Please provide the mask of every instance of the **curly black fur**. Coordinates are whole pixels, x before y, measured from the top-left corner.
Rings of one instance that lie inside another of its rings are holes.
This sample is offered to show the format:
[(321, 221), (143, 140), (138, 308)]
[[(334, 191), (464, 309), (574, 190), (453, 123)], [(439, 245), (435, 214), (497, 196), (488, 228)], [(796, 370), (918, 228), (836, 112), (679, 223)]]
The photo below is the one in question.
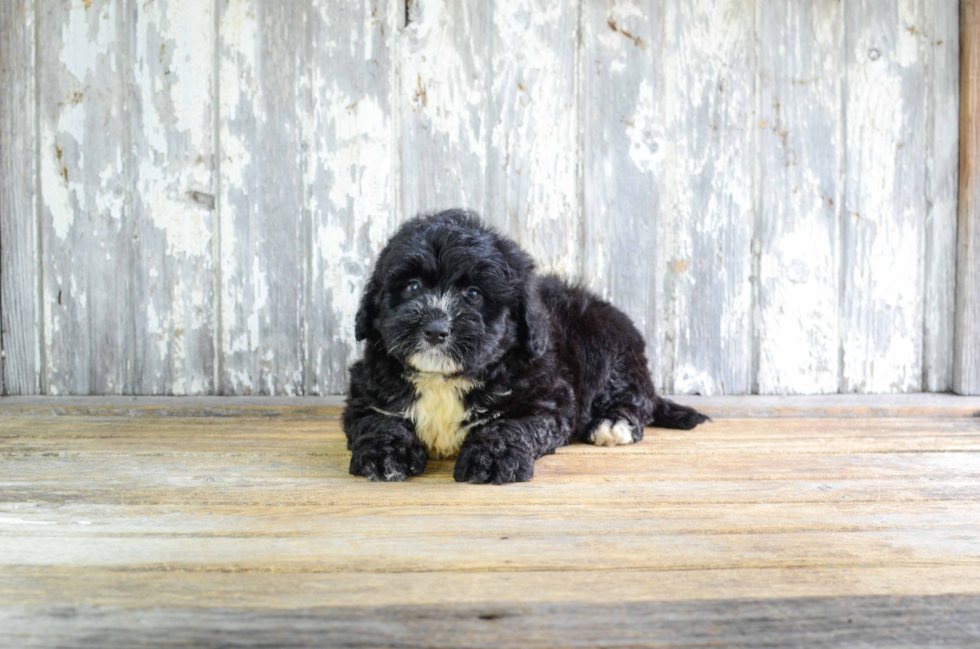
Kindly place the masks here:
[[(429, 453), (417, 434), (410, 412), (419, 397), (414, 383), (422, 373), (436, 374), (439, 380), (466, 380), (471, 389), (460, 397), (466, 412), (462, 425), (467, 431), (457, 454), (454, 476), (457, 481), (499, 484), (532, 479), (534, 460), (574, 441), (587, 441), (604, 421), (628, 421), (633, 441), (641, 440), (645, 424), (687, 430), (709, 419), (705, 415), (656, 396), (648, 371), (643, 338), (624, 313), (587, 291), (553, 276), (536, 277), (532, 260), (516, 243), (484, 225), (472, 211), (451, 210), (410, 220), (392, 238), (381, 253), (361, 301), (355, 324), (357, 340), (366, 340), (364, 357), (353, 365), (343, 423), (352, 455), (350, 473), (378, 480), (404, 480), (423, 472)], [(434, 322), (443, 323), (449, 333), (445, 340), (428, 340), (422, 330)]]

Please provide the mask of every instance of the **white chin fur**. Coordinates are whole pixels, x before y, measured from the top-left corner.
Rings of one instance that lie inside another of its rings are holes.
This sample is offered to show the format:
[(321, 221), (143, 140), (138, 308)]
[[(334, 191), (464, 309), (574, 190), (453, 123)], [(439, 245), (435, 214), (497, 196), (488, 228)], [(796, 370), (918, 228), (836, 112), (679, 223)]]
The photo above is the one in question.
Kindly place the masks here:
[(443, 374), (453, 374), (458, 373), (461, 369), (457, 363), (442, 352), (432, 349), (428, 349), (414, 354), (407, 359), (407, 364), (421, 372)]

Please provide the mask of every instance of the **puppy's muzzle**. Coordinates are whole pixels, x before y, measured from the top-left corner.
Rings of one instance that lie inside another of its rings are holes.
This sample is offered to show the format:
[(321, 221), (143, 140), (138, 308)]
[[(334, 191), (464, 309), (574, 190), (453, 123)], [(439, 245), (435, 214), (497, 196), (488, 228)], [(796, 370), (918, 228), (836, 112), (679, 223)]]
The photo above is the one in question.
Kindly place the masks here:
[(422, 333), (425, 341), (431, 345), (436, 346), (446, 342), (451, 332), (451, 328), (448, 322), (442, 318), (435, 318), (429, 320), (422, 325)]

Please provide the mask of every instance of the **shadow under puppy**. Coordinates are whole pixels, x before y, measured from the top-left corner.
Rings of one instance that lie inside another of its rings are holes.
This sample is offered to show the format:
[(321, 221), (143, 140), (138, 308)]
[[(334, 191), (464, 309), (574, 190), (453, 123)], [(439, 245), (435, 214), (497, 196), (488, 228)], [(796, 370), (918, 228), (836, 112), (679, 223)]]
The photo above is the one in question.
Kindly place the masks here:
[(587, 291), (554, 276), (536, 277), (532, 260), (516, 243), (484, 225), (473, 212), (453, 210), (416, 218), (404, 224), (380, 254), (356, 316), (356, 339), (366, 341), (363, 358), (352, 365), (343, 423), (352, 455), (349, 472), (375, 480), (400, 481), (422, 473), (429, 457), (456, 458), (454, 476), (457, 481), (500, 484), (532, 479), (534, 460), (574, 441), (605, 445), (629, 444), (641, 440), (645, 424), (687, 430), (709, 419), (705, 415), (656, 396), (648, 370), (643, 338), (624, 313)]

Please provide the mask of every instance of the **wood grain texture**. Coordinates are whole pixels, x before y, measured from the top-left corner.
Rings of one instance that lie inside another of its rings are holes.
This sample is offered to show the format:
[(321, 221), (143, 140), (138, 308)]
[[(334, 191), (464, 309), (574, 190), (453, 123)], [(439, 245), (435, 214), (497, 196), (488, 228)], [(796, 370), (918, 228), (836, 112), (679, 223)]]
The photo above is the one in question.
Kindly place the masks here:
[(952, 389), (955, 327), (957, 208), (959, 131), (959, 0), (944, 0), (929, 4), (925, 14), (925, 48), (930, 58), (929, 87), (927, 158), (927, 208), (925, 232), (925, 262), (923, 354), (922, 390), (933, 392), (944, 392)]
[(407, 24), (399, 35), (398, 80), (400, 197), (399, 214), (403, 220), (419, 213), (454, 207), (466, 207), (488, 216), (487, 169), (489, 126), (488, 101), (492, 13), (493, 2), (459, 3), (442, 0), (413, 0), (407, 3)]
[[(960, 214), (956, 222), (960, 23), (957, 0), (767, 5), (726, 0), (607, 0), (499, 0), (495, 2), (268, 0), (187, 3), (183, 0), (35, 1), (4, 6), (4, 73), (18, 90), (4, 97), (0, 235), (0, 313), (7, 394), (332, 394), (345, 390), (346, 368), (358, 353), (351, 324), (364, 278), (390, 231), (415, 212), (459, 205), (474, 208), (530, 251), (542, 269), (579, 279), (627, 311), (644, 334), (655, 383), (667, 392), (703, 394), (942, 391), (980, 392), (975, 339), (975, 154), (964, 153)], [(964, 152), (973, 151), (972, 93), (963, 93)], [(978, 85), (965, 64), (964, 88)], [(966, 41), (963, 61), (976, 58)]]
[(308, 24), (309, 4), (300, 0), (234, 0), (221, 4), (218, 40), (220, 63), (220, 239), (221, 315), (218, 392), (224, 394), (303, 394), (305, 385), (306, 319), (310, 215), (304, 208), (304, 105), (309, 96)]
[(131, 51), (133, 99), (128, 147), (133, 160), (129, 173), (132, 196), (132, 268), (135, 351), (132, 392), (139, 394), (204, 394), (213, 392), (213, 293), (212, 220), (215, 190), (213, 144), (214, 19), (211, 3), (162, 1), (142, 4), (124, 22), (128, 29), (132, 21), (135, 37)]
[(663, 242), (664, 114), (662, 76), (656, 72), (663, 67), (662, 2), (638, 2), (583, 3), (581, 85), (584, 137), (583, 220), (584, 228), (583, 275), (589, 286), (627, 313), (647, 341), (647, 356), (651, 374), (658, 385), (661, 379), (664, 284)]
[(787, 3), (759, 9), (758, 44), (759, 113), (758, 120), (759, 190), (758, 205), (757, 330), (756, 391), (765, 394), (837, 393), (839, 380), (839, 324), (838, 320), (840, 231), (838, 224), (844, 198), (843, 78), (838, 72), (844, 67), (844, 10), (842, 4), (833, 2)]
[(868, 647), (973, 647), (980, 639), (980, 629), (975, 614), (980, 598), (973, 594), (933, 596), (766, 599), (627, 603), (524, 604), (516, 600), (497, 605), (450, 604), (438, 607), (296, 608), (247, 613), (236, 607), (195, 609), (182, 605), (178, 610), (118, 609), (99, 611), (89, 607), (13, 607), (0, 613), (0, 618), (19, 647), (61, 646), (67, 639), (74, 646), (87, 648), (188, 645), (198, 647), (307, 647), (313, 644), (335, 647), (386, 646), (430, 648), (470, 647), (586, 647), (609, 646), (650, 647), (721, 646), (748, 649), (764, 646), (798, 646), (829, 648), (845, 645)]
[(980, 42), (980, 3), (976, 0), (962, 0), (961, 12), (960, 154), (959, 199), (957, 257), (956, 322), (954, 364), (954, 390), (961, 394), (980, 394)]
[[(0, 412), (0, 621), (17, 646), (124, 646), (138, 639), (144, 644), (300, 646), (311, 637), (331, 645), (457, 646), (470, 635), (482, 646), (766, 644), (917, 646), (924, 642), (969, 647), (980, 634), (974, 615), (980, 590), (980, 524), (974, 512), (980, 493), (980, 421), (977, 417), (724, 419), (690, 432), (649, 430), (641, 444), (613, 449), (573, 444), (538, 462), (535, 481), (501, 488), (454, 483), (449, 462), (434, 462), (421, 478), (398, 484), (372, 483), (346, 474), (349, 457), (339, 421), (285, 408), (279, 416), (171, 418), (149, 410), (138, 416), (43, 416)], [(882, 399), (859, 398), (867, 408)], [(969, 398), (930, 396), (965, 403)]]
[(846, 205), (842, 231), (841, 330), (842, 371), (840, 389), (845, 392), (908, 392), (921, 390), (923, 361), (924, 255), (926, 204), (927, 98), (926, 70), (932, 45), (924, 35), (924, 3), (914, 0), (885, 3), (861, 0), (846, 4), (847, 36), (847, 96), (846, 100), (847, 176)]
[(310, 220), (309, 279), (305, 373), (305, 394), (340, 394), (346, 390), (348, 366), (356, 359), (358, 349), (354, 337), (354, 320), (362, 289), (375, 259), (397, 223), (393, 102), (393, 48), (399, 21), (393, 3), (370, 0), (340, 3), (316, 0), (308, 18), (310, 25), (307, 45), (312, 77), (308, 84), (310, 95), (305, 104), (303, 141), (307, 151), (303, 164), (304, 208)]
[(572, 0), (494, 0), (492, 10), (490, 82), (487, 220), (515, 238), (535, 259), (541, 272), (558, 272), (570, 278), (580, 277), (582, 236), (579, 172), (580, 156), (577, 78), (579, 27), (579, 3)]
[(35, 8), (33, 2), (17, 1), (0, 4), (0, 95), (0, 349), (0, 394), (35, 394), (39, 392), (40, 366), (37, 259), (36, 144)]
[(666, 290), (664, 387), (667, 392), (708, 394), (752, 392), (752, 259), (755, 137), (754, 102), (754, 15), (752, 5), (734, 0), (700, 0), (690, 3), (667, 3), (665, 15), (665, 70), (666, 131), (671, 135), (666, 154), (665, 199), (667, 286)]
[(46, 45), (38, 48), (39, 92), (41, 247), (43, 254), (42, 302), (45, 361), (42, 376), (42, 391), (49, 394), (123, 394), (134, 392), (136, 351), (134, 309), (137, 300), (133, 240), (136, 233), (132, 186), (134, 174), (129, 123), (133, 116), (132, 57), (133, 35), (126, 0), (104, 0), (88, 3), (38, 2), (38, 39)]

